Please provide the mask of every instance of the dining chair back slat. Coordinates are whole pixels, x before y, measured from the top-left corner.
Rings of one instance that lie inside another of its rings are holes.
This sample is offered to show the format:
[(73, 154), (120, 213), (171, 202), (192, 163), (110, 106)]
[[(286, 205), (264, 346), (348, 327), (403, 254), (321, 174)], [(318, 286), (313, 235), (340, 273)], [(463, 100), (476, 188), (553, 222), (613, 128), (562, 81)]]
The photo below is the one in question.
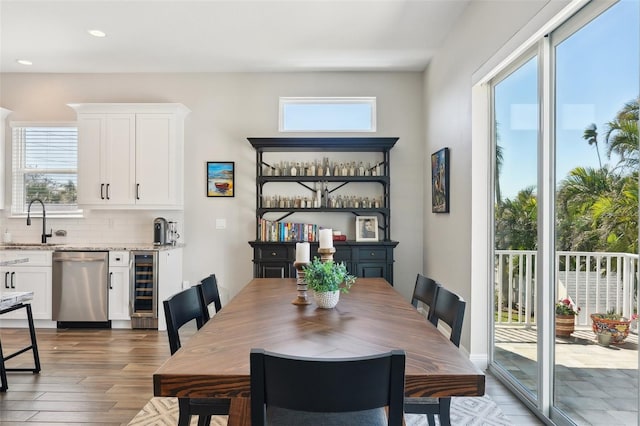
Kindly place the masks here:
[(221, 302), (217, 281), (215, 274), (212, 274), (202, 280), (198, 286), (203, 308), (204, 306), (204, 314), (205, 322), (209, 320), (210, 316), (208, 306), (213, 303), (216, 313), (222, 309)]
[(452, 292), (444, 287), (440, 287), (433, 308), (433, 314), (430, 320), (437, 327), (440, 321), (448, 325), (451, 329), (450, 341), (459, 347), (460, 343), (463, 322), (466, 303), (460, 296)]
[(430, 320), (433, 314), (433, 305), (440, 287), (441, 287), (436, 281), (421, 274), (417, 274), (417, 276), (412, 297), (412, 305), (416, 308), (418, 308), (418, 302), (421, 302), (429, 308), (427, 319)]
[[(200, 287), (199, 285), (180, 291), (163, 302), (164, 310), (171, 353), (172, 355), (180, 349), (181, 345), (179, 331), (184, 325), (195, 320), (198, 330), (204, 325), (206, 308), (203, 304)], [(225, 398), (196, 399), (192, 398), (179, 398), (179, 413), (178, 426), (186, 426), (190, 424), (192, 415), (198, 415), (198, 426), (210, 425), (211, 415), (225, 415), (229, 413), (230, 400)]]
[[(440, 285), (433, 305), (430, 309), (429, 321), (437, 327), (441, 320), (451, 328), (450, 340), (455, 346), (459, 347), (466, 303), (461, 297)], [(435, 420), (434, 416), (438, 415), (441, 426), (450, 426), (450, 414), (451, 398), (448, 397), (444, 398), (405, 398), (405, 412), (415, 414), (427, 414), (429, 425), (435, 425)]]
[(179, 333), (179, 329), (189, 322), (195, 320), (198, 329), (201, 328), (205, 321), (198, 287), (191, 287), (177, 293), (166, 300), (163, 303), (171, 354), (174, 354), (181, 346)]
[[(251, 383), (251, 411), (252, 425), (266, 425), (267, 418), (276, 424), (276, 420), (289, 424), (323, 424), (338, 421), (342, 424), (365, 425), (387, 424), (395, 426), (403, 424), (403, 412), (405, 357), (404, 351), (398, 350), (373, 356), (343, 359), (329, 358), (308, 358), (288, 356), (267, 352), (262, 349), (252, 349), (250, 357)], [(388, 417), (383, 409), (388, 406)]]

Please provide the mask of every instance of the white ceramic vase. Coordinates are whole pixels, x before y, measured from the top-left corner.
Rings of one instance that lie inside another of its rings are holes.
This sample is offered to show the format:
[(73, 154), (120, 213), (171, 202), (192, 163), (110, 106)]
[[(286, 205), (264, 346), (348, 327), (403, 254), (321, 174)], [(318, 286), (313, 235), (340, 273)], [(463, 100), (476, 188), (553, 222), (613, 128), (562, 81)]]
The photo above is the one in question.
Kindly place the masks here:
[(314, 298), (316, 303), (319, 308), (323, 308), (328, 309), (333, 308), (338, 304), (340, 291), (336, 290), (337, 291), (323, 292), (314, 292)]

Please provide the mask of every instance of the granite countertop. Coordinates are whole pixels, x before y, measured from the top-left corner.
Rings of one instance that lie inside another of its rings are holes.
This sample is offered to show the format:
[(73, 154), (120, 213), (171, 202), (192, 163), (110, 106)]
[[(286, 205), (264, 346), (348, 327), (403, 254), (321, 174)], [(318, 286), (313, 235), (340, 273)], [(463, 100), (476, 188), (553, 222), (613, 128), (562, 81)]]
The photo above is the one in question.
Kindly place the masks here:
[(172, 250), (186, 246), (182, 243), (174, 245), (165, 245), (159, 246), (152, 243), (60, 243), (62, 244), (52, 243), (43, 244), (39, 243), (1, 243), (0, 250), (39, 250), (62, 251), (120, 251), (143, 250), (159, 250), (157, 251)]

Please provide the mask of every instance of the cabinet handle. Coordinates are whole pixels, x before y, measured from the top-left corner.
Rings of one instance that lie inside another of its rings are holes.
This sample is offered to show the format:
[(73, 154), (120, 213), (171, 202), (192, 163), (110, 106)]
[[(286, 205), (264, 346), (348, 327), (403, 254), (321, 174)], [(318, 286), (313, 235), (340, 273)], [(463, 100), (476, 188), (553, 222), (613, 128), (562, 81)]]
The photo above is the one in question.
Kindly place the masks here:
[(139, 194), (139, 188), (140, 184), (138, 184), (140, 183), (136, 184), (136, 199), (138, 200), (140, 199)]
[(15, 289), (15, 285), (14, 280), (15, 272), (11, 272), (11, 288), (14, 289)]
[(112, 278), (113, 274), (111, 271), (109, 274), (109, 287), (112, 291), (113, 288), (112, 283)]
[(101, 195), (101, 199), (103, 200), (105, 199), (104, 194), (104, 186), (106, 185), (102, 184), (101, 185), (100, 191)]
[(106, 187), (106, 199), (109, 200), (110, 198), (110, 184), (107, 184)]
[(370, 255), (371, 256), (375, 256), (375, 252), (371, 252)]
[(9, 286), (8, 277), (9, 279), (9, 272), (5, 272), (5, 288), (7, 289), (11, 288)]

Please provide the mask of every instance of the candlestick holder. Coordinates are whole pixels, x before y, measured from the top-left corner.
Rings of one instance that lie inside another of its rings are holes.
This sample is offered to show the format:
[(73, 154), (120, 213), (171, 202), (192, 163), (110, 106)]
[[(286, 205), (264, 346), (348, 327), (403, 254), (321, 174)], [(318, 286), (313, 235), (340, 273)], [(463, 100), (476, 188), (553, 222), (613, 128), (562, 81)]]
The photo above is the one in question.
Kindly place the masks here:
[(320, 248), (319, 247), (318, 252), (320, 255), (320, 259), (323, 263), (329, 261), (329, 260), (333, 261), (333, 256), (336, 251), (335, 247), (330, 247), (328, 248)]
[(294, 261), (294, 267), (296, 268), (297, 282), (297, 297), (291, 303), (295, 305), (308, 305), (312, 303), (308, 300), (307, 289), (308, 291), (307, 285), (305, 281), (305, 273), (302, 267), (311, 263), (309, 262)]

